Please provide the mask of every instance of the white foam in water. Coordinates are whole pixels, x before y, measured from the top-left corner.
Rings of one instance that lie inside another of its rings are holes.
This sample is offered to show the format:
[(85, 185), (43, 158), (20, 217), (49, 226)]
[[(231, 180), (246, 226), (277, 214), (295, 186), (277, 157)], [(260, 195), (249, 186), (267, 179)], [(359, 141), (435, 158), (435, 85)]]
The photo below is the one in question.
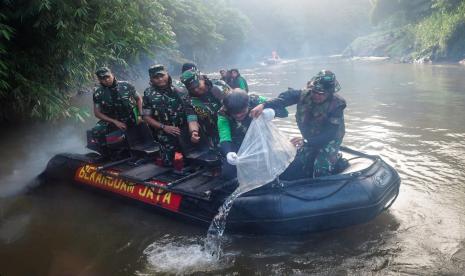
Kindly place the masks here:
[(229, 265), (232, 265), (232, 261), (225, 257), (222, 250), (223, 236), (226, 224), (226, 219), (234, 200), (241, 194), (237, 191), (230, 196), (220, 208), (218, 213), (213, 220), (209, 228), (207, 236), (203, 241), (196, 239), (170, 238), (152, 243), (144, 251), (148, 264), (147, 270), (137, 273), (140, 275), (149, 275), (152, 273), (167, 273), (180, 275), (190, 273), (215, 271), (213, 270), (223, 269)]
[(166, 273), (179, 275), (197, 272), (207, 272), (222, 269), (228, 266), (228, 262), (227, 258), (220, 260), (204, 249), (204, 246), (200, 239), (190, 239), (177, 237), (176, 240), (172, 238), (155, 242), (147, 247), (144, 251), (148, 264), (147, 270), (137, 273), (140, 275), (149, 275), (152, 273)]

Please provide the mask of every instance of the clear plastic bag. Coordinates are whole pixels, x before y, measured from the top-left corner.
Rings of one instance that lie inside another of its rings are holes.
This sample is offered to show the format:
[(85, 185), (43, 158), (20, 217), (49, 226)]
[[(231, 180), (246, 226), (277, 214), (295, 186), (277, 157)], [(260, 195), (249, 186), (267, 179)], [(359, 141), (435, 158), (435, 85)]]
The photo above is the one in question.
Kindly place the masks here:
[(290, 143), (289, 138), (278, 129), (271, 120), (265, 119), (263, 115), (254, 120), (249, 127), (245, 137), (237, 154), (237, 159), (236, 163), (237, 171), (237, 176), (239, 184), (239, 193), (243, 193), (249, 191), (272, 181), (278, 177), (289, 165), (295, 157), (296, 153), (295, 147)]

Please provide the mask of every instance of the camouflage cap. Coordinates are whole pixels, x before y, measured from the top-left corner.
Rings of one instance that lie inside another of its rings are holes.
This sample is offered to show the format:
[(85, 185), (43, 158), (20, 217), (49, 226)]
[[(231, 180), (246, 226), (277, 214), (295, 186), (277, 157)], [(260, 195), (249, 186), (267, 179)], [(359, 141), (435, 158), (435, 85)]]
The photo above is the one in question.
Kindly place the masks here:
[(181, 82), (185, 85), (187, 89), (192, 89), (199, 86), (200, 76), (200, 72), (194, 69), (190, 69), (182, 73), (181, 77), (180, 78)]
[(101, 67), (97, 69), (95, 73), (98, 78), (102, 78), (106, 76), (110, 76), (112, 74), (111, 70), (107, 67)]
[(165, 65), (159, 64), (151, 66), (148, 70), (150, 78), (151, 77), (155, 76), (159, 74), (163, 74), (163, 75), (168, 73), (164, 66)]
[(312, 89), (314, 91), (322, 93), (334, 93), (340, 90), (341, 88), (337, 80), (335, 75), (332, 71), (326, 70), (321, 70), (321, 71), (309, 81), (308, 88)]
[(185, 63), (182, 65), (181, 74), (188, 70), (195, 69), (193, 70), (198, 70), (197, 65), (193, 63)]

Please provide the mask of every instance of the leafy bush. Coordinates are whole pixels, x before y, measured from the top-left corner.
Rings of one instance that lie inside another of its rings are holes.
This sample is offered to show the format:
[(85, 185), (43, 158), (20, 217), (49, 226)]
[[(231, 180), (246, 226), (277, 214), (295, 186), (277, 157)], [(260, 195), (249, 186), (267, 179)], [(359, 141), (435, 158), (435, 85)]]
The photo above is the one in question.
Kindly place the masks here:
[[(176, 53), (178, 49), (185, 53), (188, 58), (206, 58), (219, 51), (224, 44), (230, 42), (227, 33), (221, 34), (215, 31), (221, 20), (208, 5), (222, 4), (217, 9), (228, 9), (224, 2), (194, 0), (190, 1), (178, 0), (136, 0), (132, 1), (116, 0), (0, 0), (0, 122), (22, 120), (28, 118), (50, 120), (62, 117), (75, 117), (81, 119), (89, 113), (79, 109), (70, 104), (70, 91), (80, 90), (91, 84), (96, 67), (104, 65), (111, 67), (120, 77), (125, 78), (134, 74), (133, 66), (148, 57), (153, 60), (155, 54), (162, 51)], [(240, 40), (244, 38), (245, 32), (230, 38)]]
[[(456, 55), (461, 53), (453, 53), (449, 51), (458, 39), (463, 43), (463, 36), (461, 35), (465, 30), (465, 2), (463, 1), (457, 5), (458, 1), (445, 2), (440, 1), (434, 6), (438, 11), (424, 19), (415, 26), (414, 31), (417, 45), (416, 46), (417, 50), (427, 51), (437, 59)], [(452, 7), (452, 2), (456, 2), (457, 6)]]
[[(405, 39), (399, 41), (408, 43), (402, 43), (394, 42), (393, 49), (397, 48), (402, 45), (410, 45), (409, 40), (414, 44), (412, 56), (415, 58), (423, 58), (435, 60), (453, 60), (465, 57), (465, 43), (462, 38), (465, 34), (465, 0), (372, 0), (373, 9), (371, 15), (372, 22), (378, 25), (381, 30), (389, 30), (401, 28), (405, 30)], [(397, 49), (393, 52), (400, 52)]]

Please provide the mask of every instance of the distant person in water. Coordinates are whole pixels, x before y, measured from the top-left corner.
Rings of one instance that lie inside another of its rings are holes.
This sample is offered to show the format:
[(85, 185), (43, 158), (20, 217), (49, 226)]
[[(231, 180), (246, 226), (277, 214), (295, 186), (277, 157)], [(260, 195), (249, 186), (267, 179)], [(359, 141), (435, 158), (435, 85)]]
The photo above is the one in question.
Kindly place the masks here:
[(92, 143), (98, 146), (100, 153), (105, 154), (109, 153), (106, 140), (106, 135), (117, 130), (125, 131), (129, 127), (133, 126), (141, 122), (142, 108), (142, 99), (136, 91), (134, 86), (127, 82), (117, 80), (109, 68), (105, 67), (100, 67), (95, 73), (100, 84), (93, 94), (94, 114), (99, 120), (96, 125), (91, 131)]
[(230, 69), (231, 75), (228, 83), (230, 87), (234, 89), (237, 88), (241, 89), (247, 92), (248, 94), (249, 90), (248, 85), (246, 80), (241, 76), (238, 69)]
[(261, 114), (264, 108), (281, 108), (297, 104), (296, 117), (297, 124), (303, 137), (294, 138), (290, 141), (298, 148), (297, 156), (282, 176), (283, 179), (290, 179), (314, 177), (319, 177), (333, 174), (343, 162), (338, 162), (341, 160), (339, 151), (345, 132), (344, 116), (343, 112), (346, 107), (346, 101), (340, 96), (336, 92), (340, 90), (340, 86), (333, 72), (326, 70), (322, 70), (310, 80), (305, 89), (299, 90), (290, 89), (282, 93), (277, 97), (255, 107), (251, 112), (252, 116), (257, 117)]
[(271, 58), (275, 60), (279, 60), (280, 58), (277, 52), (278, 51), (273, 50), (271, 53)]

